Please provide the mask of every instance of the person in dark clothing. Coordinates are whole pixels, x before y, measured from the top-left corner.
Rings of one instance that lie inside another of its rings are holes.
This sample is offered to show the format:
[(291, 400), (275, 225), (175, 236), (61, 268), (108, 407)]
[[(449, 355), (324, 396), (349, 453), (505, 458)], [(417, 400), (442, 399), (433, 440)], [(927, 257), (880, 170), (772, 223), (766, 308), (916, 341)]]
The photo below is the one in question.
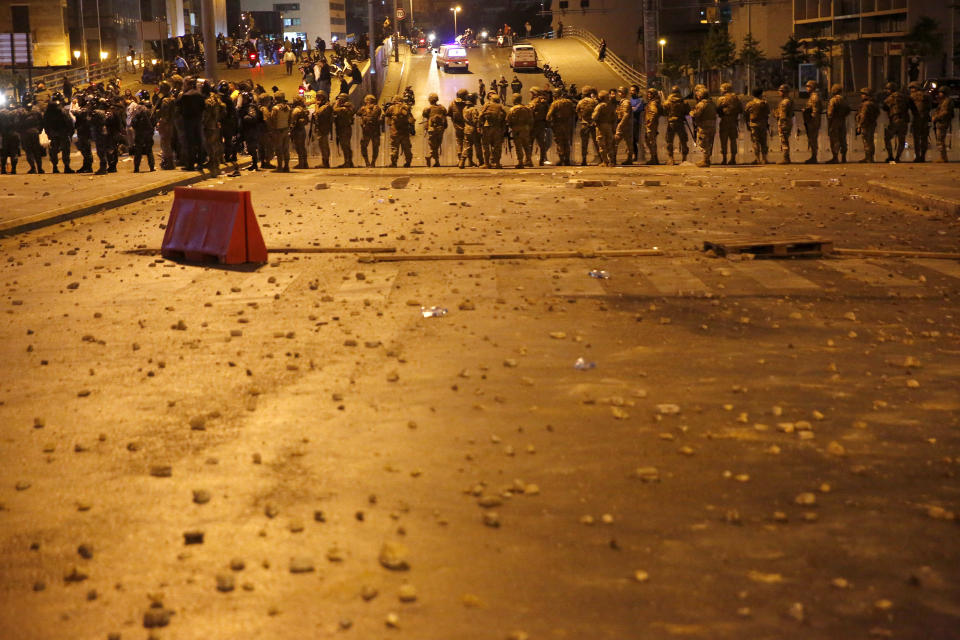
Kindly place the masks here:
[(73, 90), (73, 86), (68, 77), (64, 76), (61, 91), (67, 103), (68, 103), (72, 100)]
[(75, 118), (76, 138), (76, 147), (82, 157), (83, 161), (81, 168), (77, 170), (77, 173), (91, 173), (93, 160), (91, 148), (91, 115), (93, 107), (92, 97), (82, 95), (78, 97), (77, 108), (74, 113)]
[(351, 76), (350, 86), (356, 85), (359, 86), (362, 82), (362, 74), (356, 63), (351, 63), (350, 78)]
[(138, 103), (133, 107), (130, 120), (133, 131), (133, 147), (132, 152), (133, 156), (134, 172), (139, 172), (142, 158), (146, 156), (150, 172), (155, 171), (155, 161), (153, 150), (155, 123), (152, 109), (148, 106), (150, 102), (150, 95), (148, 91), (142, 89), (137, 95)]
[(74, 130), (74, 124), (67, 107), (64, 106), (64, 100), (61, 94), (55, 93), (49, 103), (43, 117), (43, 127), (46, 132), (50, 142), (48, 151), (52, 166), (52, 173), (58, 173), (58, 159), (62, 158), (64, 173), (68, 174), (75, 173), (70, 167), (71, 138)]
[(15, 100), (10, 100), (0, 114), (0, 174), (7, 174), (7, 160), (10, 160), (10, 173), (15, 175), (20, 151), (19, 121), (22, 116), (22, 110), (17, 104)]
[(261, 131), (263, 127), (263, 116), (251, 93), (246, 92), (241, 96), (240, 119), (240, 131), (247, 149), (247, 153), (251, 156), (251, 164), (247, 170), (258, 171), (259, 152)]
[(42, 128), (42, 115), (33, 100), (32, 96), (28, 93), (24, 98), (23, 114), (19, 122), (20, 127), (19, 132), (21, 142), (30, 168), (28, 174), (45, 173), (42, 166), (43, 150), (39, 140), (39, 134)]
[(201, 167), (201, 151), (203, 138), (202, 123), (202, 116), (204, 108), (204, 98), (196, 86), (196, 80), (185, 82), (185, 90), (178, 100), (179, 110), (182, 116), (184, 125), (185, 159), (185, 169), (189, 171), (196, 170)]
[(607, 45), (605, 39), (601, 39), (599, 47), (598, 58), (599, 61), (604, 61), (606, 55)]

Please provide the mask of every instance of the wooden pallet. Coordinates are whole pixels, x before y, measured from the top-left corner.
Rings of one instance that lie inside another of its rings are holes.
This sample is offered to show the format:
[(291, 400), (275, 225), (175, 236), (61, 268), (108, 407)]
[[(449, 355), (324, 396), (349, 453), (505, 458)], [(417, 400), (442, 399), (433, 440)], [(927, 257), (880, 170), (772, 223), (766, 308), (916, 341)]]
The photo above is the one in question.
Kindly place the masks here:
[(737, 239), (721, 241), (704, 241), (703, 251), (711, 250), (719, 256), (725, 256), (729, 254), (750, 253), (759, 258), (818, 257), (832, 252), (834, 241), (816, 236), (799, 236), (779, 239), (761, 238)]

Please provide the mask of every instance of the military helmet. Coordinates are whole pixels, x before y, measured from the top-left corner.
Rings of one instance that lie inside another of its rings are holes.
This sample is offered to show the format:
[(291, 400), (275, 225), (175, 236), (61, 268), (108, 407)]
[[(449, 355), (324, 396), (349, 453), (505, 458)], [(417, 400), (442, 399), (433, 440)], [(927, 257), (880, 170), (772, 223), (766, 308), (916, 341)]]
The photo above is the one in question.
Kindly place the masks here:
[(559, 88), (555, 88), (552, 90), (552, 94), (555, 99), (560, 99), (558, 98), (562, 97), (562, 93), (560, 89)]
[(473, 104), (477, 103), (479, 97), (477, 93), (475, 92), (471, 92), (468, 97), (469, 101)]
[(466, 99), (468, 97), (469, 93), (467, 89), (463, 88), (462, 88), (457, 91), (456, 96), (458, 98), (462, 100)]
[(831, 94), (834, 95), (841, 95), (843, 90), (841, 85), (839, 84), (833, 84), (830, 88)]
[(864, 87), (859, 90), (860, 95), (866, 95), (868, 96), (873, 94), (872, 89), (869, 87)]
[(489, 99), (492, 102), (496, 103), (500, 103), (501, 102), (500, 97), (499, 95), (491, 92)]
[(814, 80), (809, 80), (805, 82), (805, 87), (809, 88), (812, 87), (817, 87), (818, 83)]
[(725, 82), (720, 85), (720, 90), (725, 93), (734, 91), (733, 90), (733, 86), (730, 82)]
[(908, 84), (908, 88), (911, 90), (920, 90), (921, 86), (920, 82), (916, 81), (913, 81)]
[(151, 98), (150, 97), (149, 91), (148, 91), (144, 89), (139, 91), (136, 95), (139, 100), (143, 101), (147, 101)]
[(286, 102), (285, 93), (281, 91), (277, 91), (274, 95), (274, 98), (277, 103), (284, 103)]
[(430, 93), (428, 96), (428, 101), (430, 104), (434, 104), (438, 102), (439, 98), (438, 94), (436, 93)]
[(885, 89), (889, 91), (897, 91), (898, 88), (895, 82), (889, 82), (885, 84)]
[(702, 84), (697, 84), (694, 88), (694, 94), (700, 96), (709, 96), (709, 92), (706, 86)]
[(159, 92), (164, 95), (168, 94), (171, 90), (171, 86), (169, 82), (163, 79), (158, 85)]
[(522, 103), (522, 95), (518, 93), (514, 93), (512, 96), (512, 100), (513, 104), (518, 105)]
[(789, 85), (785, 84), (781, 84), (778, 88), (778, 91), (781, 92), (787, 93), (791, 90), (790, 89)]
[(337, 101), (346, 100), (349, 98), (348, 94), (340, 92), (336, 97)]
[(601, 90), (598, 95), (598, 100), (601, 102), (605, 102), (609, 99), (610, 95), (608, 91), (606, 90)]
[(365, 96), (364, 101), (367, 104), (375, 104), (376, 102), (376, 97), (370, 94), (369, 94)]
[(658, 91), (657, 89), (653, 87), (649, 87), (646, 92), (648, 97), (655, 97), (659, 95)]
[(588, 85), (583, 85), (581, 91), (584, 96), (589, 95), (593, 89), (592, 86)]
[(328, 97), (328, 96), (326, 92), (322, 90), (318, 90), (316, 93), (316, 96), (318, 100), (322, 99), (327, 101)]
[(675, 94), (679, 95), (680, 93), (680, 87), (677, 85), (675, 85), (671, 87), (671, 94)]

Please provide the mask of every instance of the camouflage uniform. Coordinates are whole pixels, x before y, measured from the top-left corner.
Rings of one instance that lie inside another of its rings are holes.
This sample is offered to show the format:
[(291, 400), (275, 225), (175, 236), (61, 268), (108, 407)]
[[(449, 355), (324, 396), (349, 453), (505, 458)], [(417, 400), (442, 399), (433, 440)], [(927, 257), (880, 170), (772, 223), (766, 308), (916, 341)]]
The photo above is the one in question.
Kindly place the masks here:
[(941, 88), (939, 91), (939, 101), (933, 114), (933, 122), (939, 155), (938, 162), (948, 162), (947, 149), (946, 143), (950, 132), (955, 106), (954, 100)]
[(469, 166), (475, 166), (474, 161), (474, 153), (476, 156), (476, 160), (477, 164), (483, 164), (482, 146), (480, 136), (479, 118), (480, 108), (476, 106), (477, 100), (477, 94), (471, 94), (467, 100), (467, 105), (464, 111), (464, 145), (460, 155), (458, 167), (462, 169), (469, 163)]
[(329, 102), (326, 93), (321, 90), (317, 92), (317, 107), (311, 118), (312, 129), (311, 135), (316, 138), (319, 146), (323, 168), (330, 168), (330, 139), (333, 127), (333, 107)]
[(613, 167), (613, 157), (615, 150), (615, 134), (614, 129), (617, 119), (617, 108), (613, 103), (612, 96), (606, 91), (601, 91), (598, 97), (598, 103), (591, 117), (596, 129), (596, 138), (602, 166)]
[(336, 103), (333, 108), (333, 116), (338, 144), (344, 156), (344, 161), (341, 166), (343, 168), (353, 168), (352, 155), (352, 130), (354, 118), (354, 109), (348, 98), (347, 94), (340, 93), (337, 97)]
[(310, 120), (310, 115), (306, 105), (304, 97), (298, 96), (293, 99), (293, 108), (290, 117), (290, 138), (298, 159), (296, 169), (309, 169), (307, 148), (306, 147), (307, 125)]
[(356, 112), (360, 119), (361, 131), (361, 154), (367, 167), (375, 167), (378, 158), (381, 141), (381, 131), (383, 123), (383, 113), (381, 109), (376, 103), (376, 98), (372, 95), (366, 95), (365, 104)]
[(790, 95), (790, 88), (785, 84), (780, 86), (778, 90), (781, 97), (774, 114), (776, 118), (778, 127), (778, 131), (783, 158), (781, 164), (791, 164), (790, 149), (790, 136), (793, 128), (794, 112), (794, 103)]
[[(887, 112), (889, 121), (884, 131), (884, 138), (887, 155), (886, 162), (899, 161), (905, 145), (907, 131), (909, 122), (910, 104), (906, 97), (893, 83), (888, 83), (886, 87), (888, 94), (882, 105), (882, 109)], [(892, 145), (896, 139), (896, 150), (895, 154)]]
[(847, 131), (846, 120), (851, 110), (842, 94), (842, 87), (838, 84), (831, 87), (832, 96), (827, 106), (827, 118), (828, 132), (832, 156), (828, 163), (833, 164), (838, 163), (838, 154), (840, 162), (846, 162), (847, 148)]
[(767, 164), (768, 145), (767, 134), (769, 123), (770, 107), (762, 96), (762, 92), (756, 89), (754, 98), (746, 105), (744, 114), (748, 121), (748, 125), (755, 157), (754, 164)]
[(539, 151), (539, 159), (538, 164), (541, 166), (546, 163), (547, 153), (549, 149), (549, 142), (547, 133), (547, 115), (551, 106), (549, 98), (540, 90), (536, 90), (528, 107), (531, 109), (533, 117), (533, 124), (531, 132), (532, 143), (535, 143)]
[(929, 94), (922, 90), (919, 82), (911, 82), (909, 86), (910, 91), (909, 98), (913, 105), (913, 113), (912, 132), (916, 157), (914, 162), (924, 162), (928, 149), (931, 112), (933, 108), (932, 100)]
[(481, 129), (483, 153), (485, 162), (484, 168), (502, 168), (500, 162), (506, 122), (506, 112), (500, 101), (500, 97), (491, 92), (488, 101), (481, 111), (479, 117)]
[(695, 89), (694, 94), (698, 101), (692, 112), (692, 116), (697, 135), (697, 142), (703, 153), (703, 159), (697, 166), (706, 167), (711, 166), (711, 159), (717, 128), (717, 108), (712, 100), (706, 87), (699, 84)]
[(214, 176), (219, 175), (220, 165), (223, 160), (223, 152), (221, 132), (221, 122), (225, 108), (216, 93), (209, 92), (204, 101), (204, 106), (201, 118), (203, 133), (203, 146), (207, 160), (208, 168)]
[(423, 110), (422, 117), (425, 123), (429, 153), (426, 157), (426, 166), (431, 167), (431, 158), (435, 166), (440, 167), (440, 152), (444, 134), (447, 124), (447, 111), (442, 105), (438, 104), (439, 96), (435, 93), (431, 93), (428, 98), (429, 106)]
[(390, 126), (390, 139), (391, 167), (396, 167), (398, 158), (401, 150), (405, 158), (404, 167), (409, 167), (412, 161), (412, 153), (410, 137), (415, 130), (415, 120), (409, 106), (403, 101), (401, 96), (396, 95), (392, 104), (387, 109), (385, 114)]
[(681, 161), (686, 161), (689, 151), (686, 124), (686, 117), (690, 111), (689, 105), (681, 98), (679, 87), (674, 86), (667, 100), (663, 106), (663, 111), (667, 118), (666, 141), (667, 164), (671, 165), (675, 163), (673, 153), (674, 147), (673, 142), (675, 137), (679, 139), (679, 145), (681, 153)]
[(722, 83), (721, 88), (722, 95), (717, 100), (717, 110), (719, 117), (719, 134), (722, 158), (721, 164), (728, 165), (728, 148), (730, 157), (729, 164), (736, 164), (736, 157), (738, 150), (738, 142), (739, 124), (743, 109), (742, 101), (737, 94), (733, 92), (733, 86), (728, 83)]
[(259, 155), (261, 162), (260, 167), (272, 169), (277, 167), (270, 163), (275, 154), (273, 142), (273, 137), (269, 129), (269, 124), (273, 102), (273, 98), (270, 94), (264, 93), (258, 97), (258, 106), (261, 113), (261, 128)]
[(659, 92), (655, 89), (651, 88), (647, 90), (647, 101), (644, 113), (644, 141), (649, 155), (649, 159), (646, 164), (651, 165), (659, 165), (658, 155), (657, 141), (660, 119), (663, 114), (663, 108), (660, 101), (660, 97)]
[(860, 162), (869, 163), (873, 163), (875, 154), (875, 132), (880, 111), (870, 88), (862, 88), (860, 92), (862, 100), (859, 110), (855, 117), (856, 129), (856, 134), (862, 137), (865, 155), (864, 159)]
[(811, 80), (806, 83), (809, 94), (808, 101), (802, 112), (804, 125), (809, 147), (811, 151), (811, 157), (805, 162), (808, 164), (814, 164), (818, 163), (819, 132), (821, 124), (821, 120), (824, 109), (824, 103), (820, 96), (815, 82)]
[(173, 170), (176, 165), (173, 143), (175, 134), (176, 101), (170, 92), (170, 87), (165, 81), (160, 83), (160, 100), (156, 107), (157, 128), (160, 140), (161, 156), (160, 168), (164, 170)]
[(506, 119), (512, 133), (516, 149), (517, 163), (516, 168), (532, 167), (532, 151), (533, 141), (531, 135), (534, 122), (533, 109), (521, 103), (522, 99), (520, 93), (513, 93), (514, 106), (508, 111)]
[(632, 165), (635, 160), (633, 144), (634, 132), (633, 112), (631, 103), (629, 93), (625, 87), (620, 87), (619, 92), (619, 99), (617, 104), (616, 113), (617, 122), (614, 137), (612, 160), (613, 165), (617, 165), (617, 155), (621, 141), (625, 146), (627, 151), (627, 158), (624, 162), (625, 165)]
[(599, 152), (595, 135), (595, 125), (592, 120), (592, 115), (598, 103), (594, 97), (595, 93), (593, 89), (588, 86), (583, 86), (583, 97), (577, 104), (576, 111), (579, 119), (581, 148), (581, 165), (586, 167), (589, 146), (592, 140), (597, 156)]
[(573, 134), (577, 115), (574, 103), (557, 91), (557, 95), (548, 109), (547, 120), (552, 131), (556, 142), (559, 156), (559, 165), (564, 166), (571, 166), (571, 157)]
[(468, 105), (467, 101), (469, 93), (466, 89), (458, 89), (455, 100), (448, 106), (448, 115), (452, 123), (455, 137), (457, 159), (462, 158), (464, 146), (464, 130), (465, 126), (464, 113)]
[(289, 148), (290, 138), (289, 133), (291, 117), (291, 108), (286, 102), (284, 92), (276, 92), (275, 97), (276, 104), (271, 109), (268, 126), (272, 139), (272, 146), (277, 159), (276, 172), (289, 172), (290, 152)]

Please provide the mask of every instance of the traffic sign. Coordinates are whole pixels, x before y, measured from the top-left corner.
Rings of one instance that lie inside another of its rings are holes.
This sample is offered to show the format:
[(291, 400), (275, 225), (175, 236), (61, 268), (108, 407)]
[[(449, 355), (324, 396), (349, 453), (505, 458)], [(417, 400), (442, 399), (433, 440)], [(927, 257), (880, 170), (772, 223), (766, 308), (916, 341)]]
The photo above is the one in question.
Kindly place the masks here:
[(403, 8), (398, 8), (396, 11), (396, 16), (397, 20), (403, 20), (405, 17), (405, 12)]

